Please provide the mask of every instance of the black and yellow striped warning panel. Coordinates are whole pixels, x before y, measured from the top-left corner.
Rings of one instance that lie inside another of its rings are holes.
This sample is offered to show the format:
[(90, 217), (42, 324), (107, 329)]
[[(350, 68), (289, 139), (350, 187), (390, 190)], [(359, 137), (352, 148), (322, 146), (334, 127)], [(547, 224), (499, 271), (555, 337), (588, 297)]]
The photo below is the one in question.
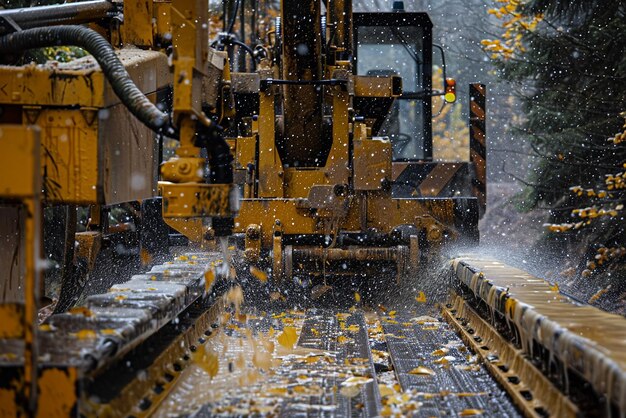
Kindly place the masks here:
[(487, 175), (486, 168), (486, 152), (487, 148), (486, 135), (486, 88), (484, 84), (474, 83), (470, 85), (470, 160), (473, 164), (474, 168), (474, 177), (472, 180), (472, 194), (478, 198), (480, 210), (480, 217), (484, 214), (486, 207), (486, 180)]

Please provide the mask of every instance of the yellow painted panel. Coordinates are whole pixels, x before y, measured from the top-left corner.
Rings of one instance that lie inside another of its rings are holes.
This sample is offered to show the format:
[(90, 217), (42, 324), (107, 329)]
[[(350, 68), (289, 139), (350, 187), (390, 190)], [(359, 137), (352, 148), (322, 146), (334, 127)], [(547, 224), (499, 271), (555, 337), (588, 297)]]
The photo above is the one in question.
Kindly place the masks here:
[(56, 369), (50, 369), (44, 370), (38, 380), (39, 390), (39, 394), (37, 414), (37, 418), (64, 418), (72, 416), (72, 412), (76, 405), (77, 399), (76, 390), (76, 382), (77, 374), (75, 369), (71, 368), (66, 370)]
[(2, 125), (0, 128), (0, 160), (0, 196), (7, 198), (22, 198), (32, 196), (39, 192), (35, 190), (36, 178), (39, 174), (39, 130), (33, 127), (26, 127), (14, 125)]

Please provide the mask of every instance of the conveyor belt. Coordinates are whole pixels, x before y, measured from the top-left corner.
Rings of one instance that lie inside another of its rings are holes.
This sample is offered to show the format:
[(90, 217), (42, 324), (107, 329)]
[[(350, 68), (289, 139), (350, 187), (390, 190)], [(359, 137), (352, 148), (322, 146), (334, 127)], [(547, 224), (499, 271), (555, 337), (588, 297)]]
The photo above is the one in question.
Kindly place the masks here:
[[(306, 312), (304, 316), (300, 313), (278, 313), (248, 320), (243, 324), (222, 326), (223, 332), (229, 339), (225, 342), (214, 336), (215, 344), (208, 349), (222, 353), (219, 372), (212, 380), (201, 368), (191, 367), (185, 379), (163, 404), (172, 406), (158, 413), (157, 417), (173, 416), (186, 417), (240, 416), (319, 417), (372, 417), (385, 415), (388, 398), (381, 395), (371, 352), (371, 343), (382, 349), (381, 342), (368, 339), (368, 325), (362, 311), (340, 312), (314, 309)], [(476, 363), (461, 341), (446, 323), (410, 323), (411, 316), (406, 313), (382, 320), (393, 362), (408, 403), (423, 404), (420, 408), (396, 411), (390, 416), (460, 416), (477, 414), (513, 417), (520, 416), (505, 393), (481, 365)], [(263, 371), (253, 379), (242, 383), (241, 376), (256, 368), (248, 362), (232, 367), (233, 360), (243, 355), (254, 356), (254, 346), (259, 347), (265, 337), (259, 333), (267, 332), (270, 326), (278, 330), (287, 327), (297, 328), (299, 336), (297, 344), (292, 351), (276, 347), (274, 354), (276, 361), (269, 372)], [(438, 364), (433, 352), (445, 346), (450, 348), (447, 354), (456, 357), (448, 364)], [(433, 370), (434, 376), (415, 375), (409, 372), (420, 365)], [(361, 382), (351, 389), (350, 382)], [(404, 395), (395, 392), (395, 399)]]
[[(313, 310), (308, 312), (298, 343), (299, 347), (336, 352), (336, 358), (337, 364), (353, 364), (355, 359), (363, 359), (363, 375), (371, 377), (372, 381), (363, 385), (358, 395), (352, 398), (341, 396), (336, 398), (337, 406), (334, 416), (351, 417), (373, 417), (378, 415), (380, 400), (380, 396), (376, 382), (374, 368), (371, 356), (366, 325), (363, 314), (359, 312), (344, 317), (344, 332), (342, 332), (339, 321), (332, 311), (320, 310)], [(331, 390), (341, 385), (342, 379), (334, 376), (327, 383)], [(294, 411), (290, 411), (289, 405), (285, 405), (285, 412), (281, 416), (288, 417), (293, 416)], [(338, 338), (342, 335), (349, 339), (343, 344), (338, 343)], [(356, 327), (359, 331), (351, 331), (351, 327)], [(360, 404), (359, 409), (353, 407)], [(316, 329), (317, 333), (311, 332)]]
[[(488, 416), (504, 416), (511, 417), (520, 416), (516, 409), (504, 391), (467, 349), (459, 338), (445, 322), (434, 316), (431, 321), (426, 315), (410, 316), (401, 313), (381, 319), (389, 352), (399, 381), (403, 390), (417, 392), (420, 400), (423, 404), (419, 410), (417, 416), (432, 417), (457, 416), (465, 411), (481, 412)], [(424, 314), (429, 312), (424, 308)]]

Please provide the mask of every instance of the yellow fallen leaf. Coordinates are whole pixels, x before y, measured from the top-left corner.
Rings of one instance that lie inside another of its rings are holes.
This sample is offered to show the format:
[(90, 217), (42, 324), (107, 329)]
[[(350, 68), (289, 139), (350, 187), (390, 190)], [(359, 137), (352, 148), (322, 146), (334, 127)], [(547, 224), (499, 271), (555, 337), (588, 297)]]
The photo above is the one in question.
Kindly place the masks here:
[(445, 347), (442, 347), (442, 348), (435, 350), (431, 353), (431, 355), (436, 356), (443, 356), (449, 353), (449, 349)]
[(340, 394), (345, 397), (347, 398), (351, 398), (355, 397), (359, 394), (361, 390), (360, 386), (342, 386), (340, 390)]
[(344, 344), (353, 341), (351, 338), (341, 335), (337, 337), (337, 342), (340, 344)]
[(608, 288), (605, 288), (601, 289), (593, 295), (592, 295), (588, 301), (588, 304), (593, 304), (599, 300), (603, 295), (609, 291), (609, 289)]
[(358, 324), (355, 324), (348, 326), (346, 329), (351, 332), (358, 332), (360, 330), (360, 326)]
[(415, 368), (408, 372), (409, 374), (418, 375), (435, 375), (435, 372), (429, 368), (423, 366), (419, 366)]
[(420, 303), (424, 303), (428, 300), (426, 300), (426, 296), (424, 292), (423, 291), (419, 291), (418, 296), (415, 297), (415, 300)]
[(278, 336), (277, 340), (280, 345), (288, 349), (292, 349), (296, 342), (298, 338), (296, 328), (291, 326), (287, 326), (283, 328), (283, 332)]
[(459, 416), (467, 416), (482, 415), (484, 412), (484, 410), (480, 409), (465, 409), (459, 413)]
[(318, 336), (320, 335), (319, 331), (317, 329), (313, 328), (310, 329), (310, 330), (313, 335), (317, 337)]
[(113, 298), (117, 301), (122, 301), (128, 298), (126, 297), (128, 296), (122, 295), (118, 295)]
[(550, 290), (552, 291), (559, 292), (559, 288), (558, 283), (555, 282), (555, 283), (550, 286)]
[(359, 293), (357, 292), (355, 292), (354, 296), (355, 300), (357, 303), (361, 301), (361, 297)]
[(435, 323), (439, 322), (439, 320), (433, 317), (424, 315), (424, 316), (415, 317), (410, 319), (411, 322), (414, 322), (421, 325), (430, 322)]
[(305, 363), (310, 364), (314, 364), (318, 362), (322, 357), (320, 356), (310, 356), (312, 357), (307, 357), (304, 359)]
[(68, 313), (75, 315), (82, 315), (86, 317), (90, 317), (94, 315), (93, 314), (88, 308), (84, 307), (74, 307), (69, 310)]
[(189, 259), (188, 256), (184, 255), (182, 255), (177, 258), (178, 261), (187, 261)]
[(258, 280), (264, 283), (268, 281), (268, 276), (265, 272), (258, 268), (253, 266), (250, 266), (250, 273)]
[(384, 405), (382, 409), (381, 410), (380, 415), (383, 417), (388, 417), (392, 416), (393, 412), (393, 411), (389, 405)]
[(85, 329), (79, 331), (75, 334), (77, 338), (82, 340), (85, 339), (95, 339), (97, 335), (95, 331), (93, 330)]
[(287, 394), (287, 389), (285, 388), (280, 387), (276, 388), (271, 388), (265, 392), (271, 395), (274, 395), (283, 396)]
[(395, 394), (396, 393), (394, 389), (384, 384), (379, 384), (378, 386), (381, 397), (390, 396)]
[(387, 314), (392, 317), (394, 317), (395, 316), (397, 312), (394, 310), (391, 311)]
[(340, 384), (343, 386), (359, 386), (374, 381), (372, 380), (374, 379), (361, 376), (352, 376)]
[(50, 324), (41, 324), (43, 325), (39, 325), (39, 330), (43, 332), (50, 332), (54, 330)]
[(439, 364), (445, 365), (452, 361), (456, 360), (457, 359), (453, 356), (445, 356), (435, 360), (434, 363)]
[(287, 388), (271, 388), (269, 389), (268, 389), (267, 393), (274, 395), (283, 396), (287, 394)]
[(192, 354), (194, 362), (199, 366), (212, 378), (216, 376), (219, 370), (219, 359), (217, 353), (212, 350), (201, 349), (196, 351)]

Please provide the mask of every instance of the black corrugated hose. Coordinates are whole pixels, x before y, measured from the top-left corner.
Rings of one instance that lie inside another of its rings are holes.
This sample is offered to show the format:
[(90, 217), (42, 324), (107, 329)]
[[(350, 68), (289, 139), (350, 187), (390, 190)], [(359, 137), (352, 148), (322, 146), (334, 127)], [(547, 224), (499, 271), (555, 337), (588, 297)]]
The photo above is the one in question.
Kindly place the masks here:
[(17, 53), (28, 49), (59, 46), (77, 46), (84, 49), (94, 56), (114, 91), (121, 101), (137, 119), (154, 131), (169, 136), (175, 136), (175, 132), (170, 123), (170, 118), (168, 114), (158, 109), (137, 87), (107, 40), (94, 30), (77, 25), (59, 26), (28, 29), (0, 37), (0, 54)]

